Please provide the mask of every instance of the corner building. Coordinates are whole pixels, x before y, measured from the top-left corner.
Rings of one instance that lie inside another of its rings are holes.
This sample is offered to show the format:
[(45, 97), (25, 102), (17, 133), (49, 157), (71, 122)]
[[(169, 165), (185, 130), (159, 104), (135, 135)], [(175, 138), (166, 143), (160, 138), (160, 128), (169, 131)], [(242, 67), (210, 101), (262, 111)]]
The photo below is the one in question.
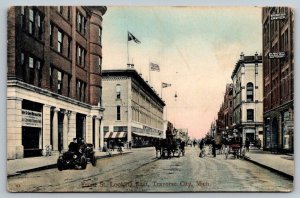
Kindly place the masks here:
[(7, 87), (7, 159), (13, 159), (26, 157), (39, 156), (45, 153), (46, 146), (50, 146), (56, 152), (68, 149), (68, 145), (74, 137), (80, 137), (95, 145), (95, 150), (103, 145), (103, 132), (101, 128), (104, 110), (101, 103), (102, 89), (102, 46), (101, 42), (102, 32), (102, 15), (106, 13), (107, 7), (69, 7), (65, 6), (51, 7), (42, 7), (30, 6), (28, 7), (12, 7), (8, 12), (8, 56)]
[(263, 90), (262, 75), (263, 77), (262, 68), (262, 56), (255, 53), (254, 56), (246, 56), (241, 52), (240, 58), (237, 62), (234, 69), (231, 77), (233, 81), (233, 126), (234, 130), (238, 133), (238, 137), (242, 137), (244, 144), (247, 137), (251, 142), (255, 142), (259, 137), (262, 142), (263, 140)]
[(105, 109), (104, 117), (105, 115), (104, 126), (105, 140), (111, 148), (113, 146), (119, 141), (126, 143), (130, 142), (132, 147), (138, 147), (151, 146), (153, 141), (164, 136), (163, 129), (164, 131), (163, 109), (165, 105), (164, 102), (147, 82), (133, 69), (127, 69), (121, 70), (103, 70), (103, 101)]
[(264, 119), (264, 134), (265, 138), (264, 145), (264, 150), (269, 150), (277, 152), (294, 152), (294, 46), (293, 42), (294, 30), (294, 13), (293, 9), (286, 7), (264, 7), (262, 11), (263, 41), (263, 65), (264, 107), (263, 111)]

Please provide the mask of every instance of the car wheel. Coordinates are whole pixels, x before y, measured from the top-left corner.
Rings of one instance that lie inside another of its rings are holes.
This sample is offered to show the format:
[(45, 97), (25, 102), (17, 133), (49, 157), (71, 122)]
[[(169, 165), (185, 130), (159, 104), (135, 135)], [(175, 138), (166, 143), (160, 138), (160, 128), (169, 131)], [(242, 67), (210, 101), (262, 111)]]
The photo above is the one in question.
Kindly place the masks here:
[(59, 171), (62, 171), (64, 168), (62, 161), (59, 159), (57, 161), (57, 167)]
[(86, 169), (87, 163), (86, 159), (87, 158), (83, 157), (81, 159), (81, 167), (82, 169)]
[(97, 160), (95, 156), (93, 155), (91, 159), (91, 162), (93, 166), (96, 166), (97, 162)]

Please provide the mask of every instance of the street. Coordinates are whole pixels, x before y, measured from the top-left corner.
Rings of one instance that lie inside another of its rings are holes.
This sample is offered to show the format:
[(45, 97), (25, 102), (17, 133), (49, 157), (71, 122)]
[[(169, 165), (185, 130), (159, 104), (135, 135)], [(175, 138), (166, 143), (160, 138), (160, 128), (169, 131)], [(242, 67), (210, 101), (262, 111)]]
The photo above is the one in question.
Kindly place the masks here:
[(9, 191), (28, 192), (67, 192), (71, 191), (76, 192), (171, 192), (230, 191), (287, 191), (291, 191), (293, 187), (293, 182), (279, 175), (244, 160), (230, 158), (226, 160), (224, 155), (219, 155), (215, 158), (208, 156), (204, 158), (199, 158), (199, 148), (187, 147), (185, 156), (179, 158), (175, 157), (170, 159), (156, 159), (155, 154), (155, 150), (152, 146), (151, 148), (132, 149), (132, 153), (109, 158), (99, 159), (95, 168), (90, 163), (85, 170), (69, 170), (59, 171), (56, 169), (50, 169), (21, 175), (8, 178), (7, 184)]

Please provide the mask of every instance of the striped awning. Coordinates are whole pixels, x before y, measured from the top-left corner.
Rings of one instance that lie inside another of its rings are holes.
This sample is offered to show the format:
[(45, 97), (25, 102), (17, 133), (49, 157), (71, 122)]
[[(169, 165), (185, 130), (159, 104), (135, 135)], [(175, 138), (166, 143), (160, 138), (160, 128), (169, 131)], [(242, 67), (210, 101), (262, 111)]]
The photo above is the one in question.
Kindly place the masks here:
[(108, 139), (119, 138), (125, 138), (127, 134), (127, 132), (107, 132), (104, 137), (104, 138)]

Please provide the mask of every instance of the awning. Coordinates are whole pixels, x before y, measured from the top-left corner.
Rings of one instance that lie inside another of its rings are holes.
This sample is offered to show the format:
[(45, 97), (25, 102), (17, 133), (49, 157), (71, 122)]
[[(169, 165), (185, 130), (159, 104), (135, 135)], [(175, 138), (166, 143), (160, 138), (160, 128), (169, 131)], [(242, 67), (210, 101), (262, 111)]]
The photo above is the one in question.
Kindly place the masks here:
[(119, 138), (125, 138), (127, 134), (127, 132), (108, 132), (106, 133), (104, 138), (108, 139)]
[(157, 135), (147, 134), (145, 133), (133, 132), (132, 133), (139, 136), (150, 137), (159, 138), (163, 138), (161, 136)]

